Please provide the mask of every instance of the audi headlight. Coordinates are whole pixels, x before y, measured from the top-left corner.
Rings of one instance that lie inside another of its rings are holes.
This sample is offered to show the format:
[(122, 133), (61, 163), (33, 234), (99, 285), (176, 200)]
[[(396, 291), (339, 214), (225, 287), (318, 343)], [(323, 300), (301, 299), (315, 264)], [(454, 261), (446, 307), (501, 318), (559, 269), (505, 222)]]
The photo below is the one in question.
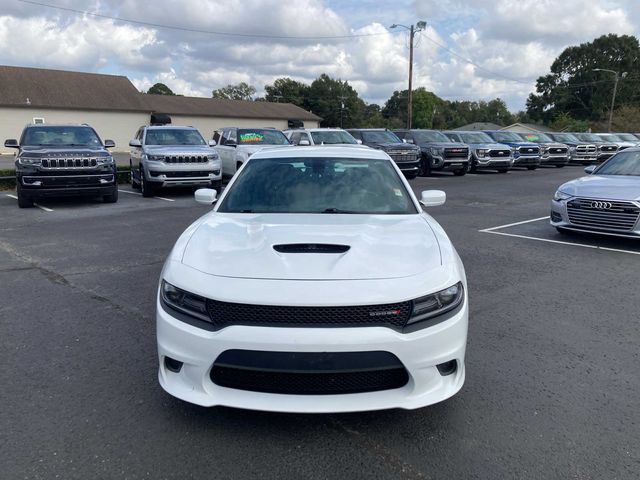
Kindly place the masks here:
[(184, 314), (206, 321), (211, 321), (207, 313), (206, 302), (205, 298), (178, 288), (163, 280), (161, 286), (161, 299), (166, 305)]
[(567, 194), (559, 190), (557, 190), (554, 195), (554, 198), (553, 196), (554, 201), (561, 201), (566, 200), (572, 197), (572, 195)]
[(40, 166), (42, 162), (42, 158), (32, 157), (18, 157), (18, 163), (21, 165)]
[(413, 301), (413, 308), (411, 317), (407, 323), (408, 325), (435, 317), (441, 315), (454, 309), (460, 305), (464, 298), (464, 289), (462, 283), (458, 283), (446, 289), (417, 299)]

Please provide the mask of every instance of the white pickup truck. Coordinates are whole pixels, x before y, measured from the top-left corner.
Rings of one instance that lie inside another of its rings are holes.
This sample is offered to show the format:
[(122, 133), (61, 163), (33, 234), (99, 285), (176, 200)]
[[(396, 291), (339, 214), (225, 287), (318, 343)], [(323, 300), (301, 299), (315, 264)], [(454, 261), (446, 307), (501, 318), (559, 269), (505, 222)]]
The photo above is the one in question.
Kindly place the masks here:
[(243, 163), (253, 154), (260, 150), (269, 148), (280, 147), (291, 144), (287, 138), (281, 131), (271, 128), (250, 128), (226, 127), (216, 131), (213, 136), (213, 139), (216, 143), (215, 148), (222, 162), (222, 174), (225, 176), (233, 176)]

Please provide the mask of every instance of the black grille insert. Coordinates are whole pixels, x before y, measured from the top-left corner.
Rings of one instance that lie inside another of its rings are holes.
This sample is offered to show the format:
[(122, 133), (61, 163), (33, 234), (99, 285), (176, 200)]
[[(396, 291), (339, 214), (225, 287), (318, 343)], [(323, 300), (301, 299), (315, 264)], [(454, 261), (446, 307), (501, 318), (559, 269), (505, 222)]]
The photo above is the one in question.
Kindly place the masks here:
[(328, 328), (345, 327), (381, 326), (401, 330), (405, 325), (411, 314), (412, 305), (411, 301), (390, 304), (355, 306), (308, 307), (296, 306), (274, 306), (224, 302), (207, 299), (207, 309), (214, 329), (218, 330), (231, 325), (289, 327), (324, 327)]
[(351, 247), (347, 245), (330, 244), (302, 243), (297, 244), (282, 244), (273, 246), (274, 250), (280, 253), (319, 253), (338, 254), (347, 252)]
[(400, 388), (407, 384), (409, 376), (404, 366), (396, 356), (388, 352), (379, 351), (365, 352), (272, 352), (241, 350), (229, 350), (222, 353), (216, 360), (210, 373), (211, 381), (219, 386), (242, 390), (267, 393), (305, 395), (325, 395), (372, 392)]

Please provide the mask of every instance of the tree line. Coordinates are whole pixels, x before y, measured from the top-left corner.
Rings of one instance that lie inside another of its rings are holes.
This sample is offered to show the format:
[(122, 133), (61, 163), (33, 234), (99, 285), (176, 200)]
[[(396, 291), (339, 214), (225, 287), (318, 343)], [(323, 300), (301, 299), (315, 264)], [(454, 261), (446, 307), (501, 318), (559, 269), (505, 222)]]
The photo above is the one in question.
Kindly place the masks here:
[[(450, 129), (474, 122), (489, 122), (504, 126), (517, 122), (537, 123), (549, 126), (557, 130), (604, 130), (610, 107), (615, 75), (603, 69), (618, 72), (619, 78), (613, 129), (627, 131), (640, 131), (640, 44), (635, 36), (609, 34), (583, 44), (566, 48), (551, 65), (550, 73), (538, 78), (535, 93), (530, 94), (526, 103), (526, 111), (511, 113), (501, 98), (486, 101), (446, 100), (422, 87), (413, 90), (413, 113), (412, 124), (414, 128)], [(408, 90), (395, 91), (383, 105), (365, 102), (348, 82), (322, 74), (309, 84), (286, 77), (278, 78), (271, 84), (264, 86), (264, 97), (256, 97), (257, 88), (244, 82), (212, 90), (212, 97), (225, 99), (292, 103), (321, 117), (321, 126), (352, 128), (380, 127), (395, 128), (406, 126)], [(147, 93), (174, 95), (171, 89), (163, 84), (155, 84)]]

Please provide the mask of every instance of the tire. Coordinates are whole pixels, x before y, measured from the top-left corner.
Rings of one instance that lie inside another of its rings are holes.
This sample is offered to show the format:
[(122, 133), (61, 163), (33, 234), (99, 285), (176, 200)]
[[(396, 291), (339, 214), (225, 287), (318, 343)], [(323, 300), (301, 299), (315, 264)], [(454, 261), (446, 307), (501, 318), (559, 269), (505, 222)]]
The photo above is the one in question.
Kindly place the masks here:
[(462, 176), (466, 175), (467, 171), (468, 171), (468, 167), (457, 170), (453, 171), (453, 172), (455, 176)]
[(571, 235), (572, 233), (571, 231), (561, 227), (555, 227), (558, 232), (559, 233), (563, 235)]
[(507, 173), (509, 169), (507, 168), (500, 168), (496, 170), (498, 171), (497, 172), (502, 174)]
[(539, 167), (535, 166), (527, 166), (526, 168), (531, 171), (535, 170)]
[(106, 203), (116, 203), (118, 200), (118, 190), (117, 186), (113, 188), (111, 193), (106, 195), (103, 195), (103, 202)]
[(556, 165), (556, 168), (561, 168), (565, 167), (565, 165)]
[(422, 156), (419, 168), (418, 176), (423, 177), (425, 177), (430, 176), (431, 172), (431, 168), (430, 159), (424, 155), (422, 155)]
[(142, 192), (142, 196), (147, 198), (149, 197), (153, 197), (155, 193), (155, 187), (152, 183), (147, 181), (144, 174), (144, 170), (141, 168), (139, 172), (140, 176), (140, 188)]
[(477, 173), (478, 170), (476, 164), (472, 162), (470, 166), (469, 171), (471, 173)]
[(34, 201), (32, 198), (25, 196), (19, 184), (18, 183), (17, 190), (18, 204), (19, 208), (33, 208), (34, 206)]
[(215, 189), (217, 193), (217, 197), (218, 196), (221, 194), (222, 188), (222, 179), (218, 180), (216, 180), (211, 182), (210, 188)]
[(417, 172), (409, 172), (411, 173), (406, 173), (404, 174), (406, 179), (411, 180), (416, 178), (417, 176)]

